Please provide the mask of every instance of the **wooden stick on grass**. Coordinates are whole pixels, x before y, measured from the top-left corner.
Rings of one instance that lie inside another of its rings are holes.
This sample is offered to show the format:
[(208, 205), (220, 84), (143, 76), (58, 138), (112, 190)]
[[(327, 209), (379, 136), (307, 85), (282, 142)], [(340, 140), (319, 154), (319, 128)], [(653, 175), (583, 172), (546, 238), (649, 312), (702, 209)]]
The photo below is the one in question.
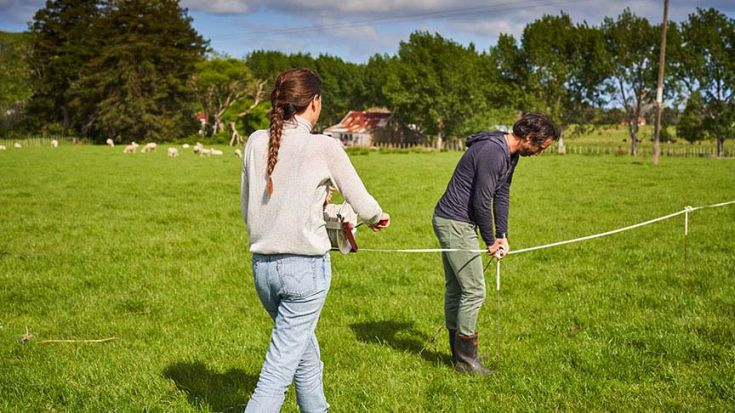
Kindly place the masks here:
[(43, 340), (38, 342), (39, 344), (56, 343), (101, 343), (111, 341), (117, 339), (116, 337), (111, 337), (102, 339), (78, 340), (66, 340), (62, 339), (50, 340)]

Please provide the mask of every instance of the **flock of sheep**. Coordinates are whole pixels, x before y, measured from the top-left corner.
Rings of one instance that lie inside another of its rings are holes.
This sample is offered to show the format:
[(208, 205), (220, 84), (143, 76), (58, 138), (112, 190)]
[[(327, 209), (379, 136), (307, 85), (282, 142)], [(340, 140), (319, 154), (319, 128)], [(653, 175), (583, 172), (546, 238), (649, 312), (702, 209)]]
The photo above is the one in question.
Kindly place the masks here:
[[(210, 155), (220, 156), (224, 154), (222, 150), (211, 148), (205, 148), (201, 143), (197, 142), (192, 151), (200, 156), (212, 156)], [(133, 141), (131, 144), (126, 146), (123, 151), (125, 154), (137, 152), (139, 145)], [(146, 153), (156, 150), (158, 145), (155, 143), (146, 143), (141, 150), (141, 152)], [(177, 148), (173, 147), (169, 147), (167, 153), (169, 157), (175, 157), (179, 156), (179, 152)], [(50, 141), (51, 147), (58, 147), (59, 141), (55, 139)], [(107, 139), (106, 144), (111, 147), (115, 147), (115, 142), (111, 139)], [(242, 151), (239, 149), (235, 149), (234, 153), (237, 157), (242, 158)], [(14, 148), (18, 149), (23, 148), (21, 144), (17, 142), (14, 143)], [(7, 150), (6, 145), (0, 145), (0, 151), (4, 151)], [(182, 148), (187, 149), (191, 146), (188, 144), (183, 144)]]
[[(58, 147), (59, 143), (58, 140), (54, 139), (55, 140), (51, 140), (50, 143), (52, 147)], [(22, 146), (19, 142), (15, 142), (13, 146), (13, 147), (17, 149), (21, 149), (23, 147)], [(5, 145), (0, 145), (0, 151), (4, 151), (8, 149), (7, 148)]]
[[(211, 148), (205, 148), (201, 143), (197, 142), (193, 148), (193, 152), (201, 156), (212, 156), (210, 155), (220, 156), (224, 154), (222, 150)], [(139, 146), (137, 143), (133, 142), (124, 148), (123, 153), (136, 153)], [(146, 153), (156, 150), (158, 144), (154, 143), (146, 143), (141, 150), (141, 152)], [(168, 147), (167, 151), (168, 157), (175, 157), (179, 156), (179, 152), (177, 148), (173, 147)], [(239, 149), (235, 149), (234, 154), (240, 158), (242, 158), (242, 151)], [(106, 144), (114, 148), (115, 144), (112, 139), (107, 139)], [(190, 144), (183, 144), (182, 148), (186, 149), (190, 148)]]

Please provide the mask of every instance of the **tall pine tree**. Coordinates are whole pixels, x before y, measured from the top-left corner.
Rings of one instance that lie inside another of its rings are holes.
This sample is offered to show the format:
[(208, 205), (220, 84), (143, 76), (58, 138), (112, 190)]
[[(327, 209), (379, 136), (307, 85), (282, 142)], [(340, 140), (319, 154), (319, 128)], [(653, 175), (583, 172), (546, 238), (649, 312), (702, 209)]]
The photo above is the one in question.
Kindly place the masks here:
[(185, 10), (175, 0), (120, 0), (112, 3), (106, 10), (104, 22), (98, 27), (104, 42), (98, 55), (88, 63), (85, 76), (74, 86), (78, 102), (95, 101), (94, 109), (88, 115), (87, 127), (101, 140), (111, 138), (121, 141), (141, 140), (166, 141), (184, 136), (197, 130), (195, 117), (196, 101), (193, 91), (192, 79), (197, 63), (202, 59), (206, 50), (206, 42), (193, 28)]
[(28, 112), (41, 123), (59, 122), (65, 130), (73, 127), (74, 110), (71, 106), (71, 97), (69, 93), (71, 85), (81, 77), (83, 65), (95, 55), (99, 38), (94, 34), (94, 26), (101, 13), (100, 0), (48, 0), (45, 7), (37, 11), (30, 25), (31, 41), (31, 56), (32, 76), (31, 81), (32, 95), (29, 103)]

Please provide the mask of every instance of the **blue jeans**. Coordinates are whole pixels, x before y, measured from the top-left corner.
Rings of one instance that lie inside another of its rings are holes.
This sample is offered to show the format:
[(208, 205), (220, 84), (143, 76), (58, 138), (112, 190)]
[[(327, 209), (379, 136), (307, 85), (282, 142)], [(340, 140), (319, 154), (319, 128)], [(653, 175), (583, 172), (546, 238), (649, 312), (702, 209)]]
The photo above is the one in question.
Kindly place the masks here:
[(323, 364), (320, 359), (319, 346), (314, 332), (330, 286), (331, 278), (331, 261), (328, 253), (324, 256), (276, 255), (253, 255), (252, 263), (255, 287), (261, 302), (274, 322), (270, 343), (256, 388), (244, 412), (279, 412), (284, 401), (286, 392), (291, 382), (295, 383), (297, 401), (301, 412), (326, 412), (329, 408), (323, 389)]

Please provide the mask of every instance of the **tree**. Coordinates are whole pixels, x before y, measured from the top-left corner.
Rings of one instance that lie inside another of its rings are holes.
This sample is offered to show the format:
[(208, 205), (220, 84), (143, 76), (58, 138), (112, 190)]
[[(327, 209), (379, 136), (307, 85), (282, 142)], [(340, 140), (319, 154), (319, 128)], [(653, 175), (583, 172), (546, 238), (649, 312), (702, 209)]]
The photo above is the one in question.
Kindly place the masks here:
[(677, 62), (676, 69), (679, 77), (691, 94), (698, 93), (701, 97), (703, 108), (701, 112), (703, 128), (717, 140), (717, 156), (724, 156), (724, 139), (734, 135), (733, 124), (735, 120), (735, 41), (735, 20), (712, 8), (706, 10), (698, 8), (696, 13), (690, 14), (688, 20), (681, 27), (682, 46), (676, 57)]
[(249, 106), (243, 106), (237, 113), (237, 117), (247, 116), (265, 97), (265, 81), (255, 79), (244, 61), (227, 57), (216, 56), (197, 63), (197, 69), (194, 79), (195, 91), (206, 118), (213, 123), (213, 135), (225, 129), (226, 125), (223, 116), (234, 105), (246, 99), (252, 100)]
[(28, 64), (28, 55), (30, 51), (29, 35), (21, 33), (17, 34), (13, 33), (0, 32), (0, 131), (9, 131), (21, 123), (27, 102), (31, 95), (30, 80), (30, 68)]
[(496, 45), (490, 48), (488, 59), (488, 66), (493, 68), (496, 75), (494, 85), (493, 96), (488, 96), (497, 108), (503, 107), (519, 110), (527, 106), (530, 96), (525, 87), (528, 83), (530, 68), (522, 50), (518, 46), (514, 36), (506, 34), (500, 34)]
[(602, 27), (609, 56), (610, 75), (607, 81), (610, 94), (621, 103), (626, 112), (626, 119), (631, 139), (631, 156), (637, 154), (639, 140), (638, 136), (639, 126), (639, 120), (644, 114), (644, 110), (655, 98), (653, 91), (656, 83), (658, 52), (658, 41), (660, 37), (660, 31), (656, 26), (652, 26), (646, 19), (634, 15), (629, 9), (625, 9), (623, 13), (615, 20), (609, 17), (604, 19)]
[(528, 85), (533, 101), (532, 108), (549, 114), (561, 127), (558, 149), (560, 153), (564, 153), (563, 133), (566, 122), (565, 109), (570, 106), (571, 97), (567, 86), (572, 71), (570, 66), (572, 53), (575, 46), (572, 42), (574, 28), (569, 15), (563, 14), (559, 16), (545, 15), (540, 19), (533, 22), (524, 28), (522, 40), (522, 52), (527, 65)]
[(414, 125), (421, 133), (436, 136), (436, 146), (442, 148), (444, 139), (448, 136), (461, 136), (475, 130), (476, 126), (468, 122), (474, 114), (485, 112), (487, 104), (482, 87), (483, 80), (478, 76), (481, 61), (473, 45), (466, 47), (445, 38), (438, 34), (431, 34), (427, 32), (414, 32), (407, 42), (400, 42), (397, 62), (389, 75), (384, 91), (392, 104), (395, 114), (406, 124)]
[(269, 92), (273, 89), (274, 82), (278, 74), (288, 69), (301, 67), (316, 70), (315, 59), (308, 54), (301, 53), (288, 55), (278, 51), (272, 51), (258, 50), (250, 53), (245, 60), (255, 78), (265, 80), (265, 90)]
[(96, 23), (101, 15), (101, 0), (48, 0), (45, 7), (36, 12), (30, 25), (31, 45), (30, 60), (33, 74), (31, 82), (32, 94), (27, 111), (42, 122), (60, 122), (65, 130), (72, 127), (72, 114), (70, 88), (83, 74), (84, 64), (94, 57), (102, 39), (98, 32)]
[(364, 68), (363, 93), (361, 97), (362, 106), (366, 108), (371, 107), (390, 107), (390, 102), (384, 91), (384, 87), (388, 79), (397, 59), (391, 56), (377, 54), (370, 57)]
[(563, 13), (559, 16), (546, 15), (530, 24), (524, 30), (522, 44), (522, 52), (527, 65), (527, 81), (533, 98), (530, 107), (547, 113), (560, 125), (561, 133), (558, 147), (560, 153), (564, 153), (563, 132), (570, 123), (589, 123), (594, 114), (593, 108), (601, 105), (602, 101), (600, 86), (605, 76), (606, 53), (601, 31), (585, 24), (575, 26), (568, 15)]
[(696, 141), (701, 140), (706, 136), (706, 132), (703, 126), (703, 109), (702, 98), (698, 92), (695, 92), (689, 96), (685, 108), (680, 117), (677, 126), (677, 136), (681, 137), (692, 143)]
[(339, 122), (349, 110), (361, 110), (366, 109), (361, 98), (365, 94), (363, 78), (364, 74), (364, 66), (344, 61), (337, 57), (326, 55), (320, 55), (315, 61), (315, 67), (322, 80), (322, 88), (323, 100), (322, 113), (319, 120), (319, 125), (327, 127)]
[(195, 118), (196, 100), (193, 94), (192, 80), (196, 65), (203, 57), (207, 45), (191, 25), (191, 19), (175, 0), (120, 0), (109, 4), (100, 22), (96, 36), (103, 38), (101, 48), (85, 67), (85, 75), (71, 86), (75, 104), (82, 106), (86, 101), (94, 103), (86, 117), (83, 130), (101, 140), (110, 137), (119, 140), (132, 140), (136, 139), (162, 141), (184, 136), (197, 130)]

